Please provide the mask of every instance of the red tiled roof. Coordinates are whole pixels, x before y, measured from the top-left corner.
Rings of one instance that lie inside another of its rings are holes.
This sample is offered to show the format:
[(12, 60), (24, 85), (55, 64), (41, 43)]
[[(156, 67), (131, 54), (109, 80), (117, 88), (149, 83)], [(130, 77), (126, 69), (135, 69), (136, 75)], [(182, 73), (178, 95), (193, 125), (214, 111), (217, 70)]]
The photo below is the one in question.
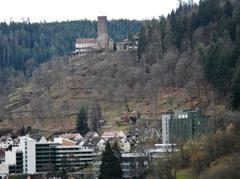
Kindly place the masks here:
[(97, 40), (94, 38), (78, 38), (80, 39), (76, 39), (76, 43), (97, 43)]

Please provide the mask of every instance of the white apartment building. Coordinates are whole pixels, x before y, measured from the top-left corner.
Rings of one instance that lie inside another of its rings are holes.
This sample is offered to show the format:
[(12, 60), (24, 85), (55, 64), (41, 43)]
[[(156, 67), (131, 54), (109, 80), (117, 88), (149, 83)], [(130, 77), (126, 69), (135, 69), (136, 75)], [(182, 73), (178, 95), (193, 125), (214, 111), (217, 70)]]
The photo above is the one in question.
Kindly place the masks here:
[(20, 137), (20, 142), (19, 147), (23, 154), (23, 173), (30, 174), (35, 174), (36, 172), (36, 141), (33, 139), (27, 136), (22, 136), (24, 137)]
[(162, 142), (163, 144), (167, 144), (170, 143), (169, 134), (169, 126), (171, 118), (171, 114), (162, 114)]
[(65, 170), (80, 169), (87, 164), (93, 164), (98, 154), (99, 153), (95, 153), (93, 149), (82, 148), (81, 146), (75, 144), (75, 142), (71, 142), (65, 138), (62, 143), (54, 142), (50, 142), (45, 140), (41, 140), (38, 142), (28, 136), (20, 137), (20, 142), (19, 147), (13, 148), (12, 151), (5, 151), (5, 161), (0, 164), (0, 173), (3, 173), (5, 176), (11, 174), (36, 174), (44, 172), (58, 171)]

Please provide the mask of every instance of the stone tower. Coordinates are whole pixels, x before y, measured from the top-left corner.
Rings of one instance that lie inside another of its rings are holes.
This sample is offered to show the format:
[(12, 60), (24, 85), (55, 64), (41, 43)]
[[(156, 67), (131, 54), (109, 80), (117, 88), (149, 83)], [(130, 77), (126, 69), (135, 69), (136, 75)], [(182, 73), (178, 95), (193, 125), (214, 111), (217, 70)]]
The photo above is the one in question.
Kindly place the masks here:
[(105, 16), (98, 16), (98, 30), (97, 45), (99, 49), (103, 49), (108, 48), (109, 44), (108, 45), (109, 41), (108, 37), (107, 22), (107, 17)]

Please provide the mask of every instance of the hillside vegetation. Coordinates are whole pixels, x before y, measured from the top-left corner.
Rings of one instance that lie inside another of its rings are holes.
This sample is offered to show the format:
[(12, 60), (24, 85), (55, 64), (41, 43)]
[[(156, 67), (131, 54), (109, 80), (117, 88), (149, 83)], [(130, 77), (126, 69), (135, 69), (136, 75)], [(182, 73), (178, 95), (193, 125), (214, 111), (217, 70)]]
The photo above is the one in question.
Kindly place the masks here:
[(240, 146), (239, 142), (240, 136), (239, 113), (240, 101), (240, 67), (239, 63), (240, 55), (240, 2), (236, 0), (201, 0), (198, 5), (191, 2), (187, 4), (180, 2), (179, 8), (167, 16), (145, 22), (139, 33), (139, 44), (138, 51), (117, 51), (107, 50), (100, 54), (92, 54), (82, 57), (56, 57), (34, 69), (31, 78), (27, 80), (21, 73), (14, 77), (8, 78), (6, 85), (10, 90), (1, 93), (0, 115), (2, 128), (19, 128), (24, 125), (52, 132), (63, 130), (64, 131), (75, 128), (77, 114), (81, 106), (86, 106), (92, 111), (93, 120), (97, 118), (94, 111), (102, 112), (102, 117), (106, 122), (102, 128), (115, 128), (127, 130), (130, 126), (119, 121), (123, 111), (129, 111), (133, 110), (139, 112), (139, 119), (136, 125), (142, 127), (150, 125), (161, 129), (160, 113), (180, 109), (189, 109), (200, 108), (202, 112), (210, 118), (209, 127), (212, 131), (198, 139), (179, 142), (180, 152), (173, 156), (169, 156), (169, 160), (162, 160), (157, 162), (143, 174), (148, 178), (165, 178), (172, 179), (180, 175), (191, 176), (198, 178), (239, 178), (239, 174), (233, 171), (238, 169)]
[[(56, 57), (36, 68), (32, 68), (32, 76), (28, 81), (23, 73), (18, 72), (16, 75), (8, 77), (6, 83), (2, 88), (0, 97), (2, 101), (0, 111), (2, 122), (12, 126), (12, 121), (16, 120), (20, 123), (26, 124), (18, 121), (26, 120), (29, 125), (29, 119), (33, 124), (38, 125), (49, 120), (55, 120), (56, 125), (60, 126), (58, 121), (69, 119), (74, 120), (68, 124), (73, 127), (76, 114), (81, 103), (100, 104), (108, 121), (119, 118), (122, 112), (128, 110), (128, 106), (142, 113), (142, 118), (153, 119), (159, 119), (159, 112), (161, 112), (183, 108), (188, 109), (199, 107), (206, 114), (211, 115), (216, 108), (221, 109), (225, 106), (234, 110), (238, 110), (238, 86), (239, 74), (238, 70), (239, 46), (239, 1), (216, 1), (208, 0), (200, 1), (199, 5), (191, 3), (187, 4), (181, 3), (178, 9), (167, 16), (145, 22), (139, 33), (139, 47), (137, 52), (119, 52), (107, 51), (102, 54), (71, 58), (65, 57)], [(52, 24), (42, 24), (42, 26), (58, 28), (64, 22), (56, 25)], [(85, 21), (80, 23), (86, 30), (89, 26), (83, 23), (90, 23)], [(116, 38), (122, 38), (121, 33), (116, 33)], [(33, 27), (34, 24), (24, 24), (28, 27)], [(78, 22), (68, 22), (73, 25)], [(14, 73), (8, 69), (7, 73)], [(40, 23), (35, 26), (41, 27)], [(8, 74), (1, 71), (3, 75)], [(27, 69), (31, 68), (31, 64)]]
[[(83, 37), (96, 37), (97, 29), (97, 21), (82, 20), (77, 21), (57, 22), (48, 23), (44, 22), (40, 23), (31, 23), (27, 21), (19, 23), (20, 22), (10, 22), (10, 24), (4, 23), (0, 23), (0, 79), (1, 91), (3, 86), (10, 82), (8, 78), (10, 76), (13, 78), (20, 75), (29, 78), (33, 70), (38, 67), (38, 65), (51, 59), (58, 56), (65, 56), (72, 52), (75, 48), (75, 39)], [(129, 34), (134, 34), (138, 32), (141, 26), (142, 22), (133, 20), (127, 20), (121, 19), (119, 20), (110, 20), (108, 23), (109, 36), (115, 41), (119, 41), (123, 40), (129, 36)]]
[[(189, 101), (199, 96), (199, 105), (206, 104), (207, 107), (205, 113), (210, 114), (210, 120), (209, 125), (211, 132), (200, 138), (191, 140), (187, 142), (179, 141), (180, 148), (180, 152), (173, 156), (169, 156), (169, 160), (156, 162), (144, 175), (148, 178), (165, 178), (172, 179), (180, 176), (181, 171), (188, 171), (190, 178), (202, 178), (206, 179), (215, 178), (227, 178), (236, 179), (240, 177), (238, 170), (239, 157), (238, 157), (240, 149), (239, 140), (239, 104), (240, 89), (239, 86), (240, 32), (240, 6), (239, 1), (233, 0), (202, 0), (198, 5), (191, 3), (181, 3), (178, 9), (170, 14), (166, 17), (162, 17), (158, 20), (152, 20), (145, 23), (140, 32), (138, 54), (139, 59), (144, 65), (145, 72), (151, 76), (157, 71), (157, 80), (160, 88), (171, 87), (173, 91), (180, 88), (185, 89), (187, 97), (189, 95)], [(207, 99), (205, 102), (201, 101), (202, 93)]]

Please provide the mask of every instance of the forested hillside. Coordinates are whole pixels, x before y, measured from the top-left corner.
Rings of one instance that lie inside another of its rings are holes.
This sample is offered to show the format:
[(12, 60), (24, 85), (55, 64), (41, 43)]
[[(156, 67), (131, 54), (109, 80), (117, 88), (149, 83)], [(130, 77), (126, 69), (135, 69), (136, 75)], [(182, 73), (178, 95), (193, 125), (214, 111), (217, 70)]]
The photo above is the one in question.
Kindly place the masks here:
[[(5, 84), (0, 93), (0, 126), (4, 128), (19, 129), (22, 125), (45, 130), (49, 132), (72, 129), (75, 127), (77, 113), (81, 106), (87, 106), (93, 113), (99, 113), (98, 117), (94, 114), (91, 120), (95, 121), (100, 118), (105, 120), (104, 128), (119, 128), (124, 131), (131, 127), (127, 124), (122, 124), (120, 118), (123, 112), (133, 110), (138, 112), (140, 117), (135, 125), (142, 128), (148, 125), (161, 130), (160, 113), (182, 109), (192, 109), (199, 108), (209, 119), (209, 133), (199, 138), (188, 141), (178, 141), (179, 152), (165, 160), (160, 160), (142, 174), (148, 179), (161, 178), (175, 179), (179, 172), (191, 173), (195, 177), (182, 177), (186, 178), (198, 178), (211, 179), (240, 178), (239, 172), (240, 132), (239, 111), (240, 105), (240, 2), (236, 0), (201, 0), (197, 5), (190, 0), (187, 4), (180, 1), (180, 6), (166, 17), (145, 21), (140, 29), (141, 23), (136, 21), (109, 21), (109, 33), (116, 41), (128, 36), (128, 33), (134, 33), (139, 31), (139, 42), (138, 51), (105, 51), (101, 54), (89, 54), (83, 57), (55, 57), (63, 56), (72, 50), (75, 37), (85, 37), (96, 36), (96, 22), (83, 21), (44, 24), (13, 23), (9, 25), (1, 24), (1, 67), (1, 83)], [(25, 75), (33, 77), (27, 81)], [(22, 41), (20, 37), (24, 37)]]
[[(7, 80), (7, 76), (13, 76), (17, 73), (22, 72), (28, 77), (30, 77), (32, 70), (40, 64), (53, 58), (53, 57), (66, 55), (74, 50), (75, 39), (81, 37), (96, 37), (97, 29), (97, 21), (81, 20), (79, 21), (56, 22), (52, 23), (33, 23), (27, 22), (19, 23), (11, 22), (10, 24), (2, 23), (0, 25), (0, 66), (1, 70), (0, 75), (0, 84), (5, 84)], [(141, 25), (141, 21), (127, 20), (111, 20), (108, 25), (109, 35), (116, 42), (128, 37), (129, 33), (134, 34), (139, 31)]]
[(138, 55), (140, 60), (143, 59), (146, 63), (146, 72), (151, 73), (148, 68), (157, 67), (159, 75), (159, 80), (162, 86), (170, 85), (174, 88), (177, 87), (184, 88), (192, 93), (196, 90), (198, 90), (209, 88), (214, 92), (214, 102), (219, 103), (225, 103), (230, 108), (234, 110), (238, 110), (240, 105), (239, 100), (239, 70), (240, 48), (240, 2), (227, 0), (201, 0), (198, 5), (191, 3), (181, 3), (178, 9), (170, 14), (166, 17), (162, 17), (158, 20), (147, 21), (141, 29)]
[(193, 107), (198, 107), (209, 115), (209, 133), (199, 138), (190, 140), (186, 142), (179, 141), (180, 150), (178, 154), (171, 156), (166, 161), (160, 160), (146, 171), (145, 177), (150, 179), (161, 178), (191, 178), (210, 179), (214, 178), (223, 179), (227, 178), (236, 179), (240, 177), (239, 172), (239, 165), (240, 161), (239, 157), (240, 147), (239, 143), (240, 135), (239, 119), (240, 95), (240, 4), (239, 0), (201, 0), (199, 4), (195, 4), (190, 1), (187, 4), (180, 1), (180, 5), (178, 9), (167, 16), (156, 19), (146, 22), (140, 31), (138, 54), (139, 62), (143, 63), (144, 72), (152, 78), (152, 87), (158, 86), (159, 89), (170, 88), (175, 96), (177, 91), (184, 88), (185, 94), (185, 99), (190, 102), (197, 99), (198, 103)]
[[(61, 102), (73, 100), (75, 96), (62, 100), (61, 90), (79, 91), (74, 95), (79, 96), (81, 92), (73, 87), (66, 87), (66, 81), (73, 81), (82, 73), (81, 68), (91, 72), (84, 76), (84, 80), (81, 80), (76, 84), (86, 91), (90, 91), (98, 95), (104, 100), (112, 104), (116, 99), (130, 101), (134, 100), (136, 105), (143, 100), (150, 100), (150, 118), (158, 118), (157, 114), (164, 111), (177, 109), (181, 107), (190, 108), (199, 107), (206, 113), (211, 114), (215, 106), (224, 105), (230, 109), (237, 110), (239, 105), (239, 66), (239, 52), (240, 14), (238, 1), (206, 0), (198, 4), (190, 3), (180, 3), (179, 8), (171, 13), (166, 17), (162, 17), (145, 22), (140, 30), (141, 22), (124, 20), (109, 21), (109, 32), (112, 38), (119, 40), (139, 30), (139, 46), (137, 54), (133, 53), (129, 56), (128, 52), (116, 53), (112, 52), (94, 57), (88, 57), (80, 63), (78, 58), (74, 60), (75, 65), (71, 66), (72, 58), (55, 58), (72, 50), (76, 37), (85, 37), (96, 36), (96, 22), (84, 21), (79, 21), (56, 23), (45, 23), (39, 24), (21, 23), (1, 24), (2, 38), (2, 49), (1, 89), (2, 108), (0, 112), (6, 118), (13, 118), (12, 114), (22, 110), (21, 115), (34, 116), (31, 111), (34, 106), (28, 106), (38, 99), (41, 95), (48, 98), (45, 102), (52, 102), (61, 97)], [(61, 78), (61, 85), (58, 90), (55, 83), (57, 78)], [(49, 117), (49, 110), (44, 108), (46, 115), (41, 116), (41, 120)], [(52, 58), (54, 59), (36, 68), (37, 65)], [(89, 62), (90, 58), (98, 59), (90, 66)], [(56, 105), (53, 110), (60, 111), (60, 105)], [(28, 81), (26, 76), (32, 76), (32, 80)], [(7, 55), (6, 55), (10, 49), (16, 49)], [(22, 57), (29, 52), (29, 58)], [(21, 48), (23, 53), (16, 55)], [(39, 108), (45, 104), (37, 104)]]

